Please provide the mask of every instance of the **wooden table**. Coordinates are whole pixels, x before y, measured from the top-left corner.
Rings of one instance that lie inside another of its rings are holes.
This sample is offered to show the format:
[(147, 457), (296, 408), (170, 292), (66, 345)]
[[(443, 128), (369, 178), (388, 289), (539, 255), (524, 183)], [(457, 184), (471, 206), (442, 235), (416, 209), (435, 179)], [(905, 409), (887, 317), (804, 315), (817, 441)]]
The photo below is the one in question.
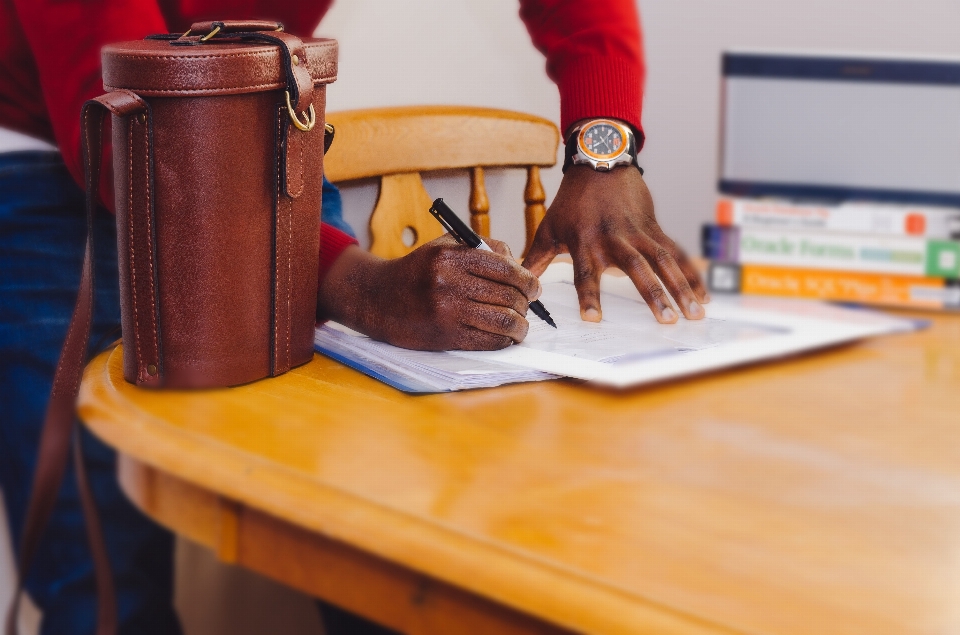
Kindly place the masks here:
[(120, 475), (124, 490), (146, 513), (178, 533), (214, 549), (222, 557), (410, 634), (590, 633), (855, 635), (960, 633), (960, 316), (928, 316), (934, 323), (924, 332), (887, 337), (799, 358), (624, 392), (607, 392), (564, 380), (455, 394), (409, 397), (323, 357), (280, 378), (217, 391), (175, 393), (142, 391), (122, 381), (120, 348), (102, 354), (86, 369), (79, 412), (91, 430), (121, 452)]

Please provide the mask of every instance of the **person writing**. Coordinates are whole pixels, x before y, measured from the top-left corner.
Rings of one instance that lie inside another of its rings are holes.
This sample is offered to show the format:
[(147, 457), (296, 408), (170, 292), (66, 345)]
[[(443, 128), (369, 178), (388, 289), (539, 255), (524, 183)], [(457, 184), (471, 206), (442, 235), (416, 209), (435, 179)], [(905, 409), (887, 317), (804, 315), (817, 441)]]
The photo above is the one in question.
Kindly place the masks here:
[[(599, 276), (610, 265), (628, 273), (659, 322), (678, 320), (669, 296), (688, 319), (702, 318), (706, 293), (691, 263), (660, 228), (636, 159), (644, 138), (640, 122), (643, 68), (639, 25), (633, 0), (522, 0), (519, 12), (561, 93), (561, 126), (570, 146), (563, 182), (521, 267), (502, 244), (490, 241), (498, 255), (462, 248), (447, 237), (429, 243), (404, 258), (385, 262), (359, 249), (342, 221), (336, 190), (325, 184), (318, 317), (335, 319), (384, 341), (412, 348), (499, 348), (524, 339), (526, 304), (540, 294), (536, 278), (558, 252), (572, 254), (582, 318), (600, 321)], [(329, 7), (330, 1), (298, 2), (256, 0), (229, 8), (210, 0), (106, 0), (94, 4), (73, 0), (4, 0), (0, 5), (0, 410), (0, 478), (15, 543), (23, 522), (46, 400), (78, 287), (85, 229), (79, 115), (81, 103), (102, 93), (99, 49), (108, 42), (140, 39), (152, 33), (185, 31), (192, 22), (205, 19), (269, 19), (283, 22), (290, 33), (311, 34)], [(119, 593), (121, 633), (178, 633), (180, 628), (172, 606), (172, 538), (126, 502), (115, 480), (115, 455), (86, 433), (83, 443), (102, 516)], [(46, 532), (41, 556), (27, 581), (27, 589), (44, 613), (42, 633), (92, 634), (95, 620), (94, 584), (73, 474), (68, 473), (54, 517)], [(116, 237), (112, 215), (105, 211), (96, 220), (98, 289), (92, 341), (109, 337), (119, 319)], [(375, 627), (324, 606), (328, 632), (377, 632)], [(591, 153), (604, 157), (625, 149), (628, 161), (616, 166), (590, 162)], [(107, 180), (101, 188), (108, 209), (113, 197)]]

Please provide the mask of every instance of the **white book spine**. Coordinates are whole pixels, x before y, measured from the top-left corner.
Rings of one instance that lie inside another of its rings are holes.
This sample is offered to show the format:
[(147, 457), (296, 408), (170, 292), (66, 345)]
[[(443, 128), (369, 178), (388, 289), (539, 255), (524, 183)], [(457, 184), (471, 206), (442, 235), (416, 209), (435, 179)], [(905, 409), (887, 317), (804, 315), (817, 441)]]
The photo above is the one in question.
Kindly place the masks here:
[(927, 275), (955, 278), (960, 270), (960, 244), (949, 241), (929, 241), (923, 238), (792, 230), (739, 227), (739, 262), (768, 265), (885, 273), (921, 276)]
[(801, 204), (772, 199), (721, 198), (717, 205), (717, 222), (722, 225), (736, 225), (753, 228), (801, 229), (865, 234), (869, 233), (894, 236), (913, 236), (940, 239), (960, 238), (960, 209), (940, 207), (906, 206), (860, 202), (830, 205)]

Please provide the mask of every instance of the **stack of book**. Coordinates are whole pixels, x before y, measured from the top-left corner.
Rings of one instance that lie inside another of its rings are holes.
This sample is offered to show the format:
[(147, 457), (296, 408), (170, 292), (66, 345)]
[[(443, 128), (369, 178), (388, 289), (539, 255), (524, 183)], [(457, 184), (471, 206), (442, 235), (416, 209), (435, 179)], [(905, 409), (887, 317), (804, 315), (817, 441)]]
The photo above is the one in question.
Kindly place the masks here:
[(823, 300), (930, 309), (960, 309), (960, 209), (924, 206), (855, 202), (832, 204), (809, 204), (782, 199), (723, 197), (717, 204), (715, 223), (704, 225), (702, 236), (703, 255), (711, 261), (708, 282), (712, 291), (819, 299)]

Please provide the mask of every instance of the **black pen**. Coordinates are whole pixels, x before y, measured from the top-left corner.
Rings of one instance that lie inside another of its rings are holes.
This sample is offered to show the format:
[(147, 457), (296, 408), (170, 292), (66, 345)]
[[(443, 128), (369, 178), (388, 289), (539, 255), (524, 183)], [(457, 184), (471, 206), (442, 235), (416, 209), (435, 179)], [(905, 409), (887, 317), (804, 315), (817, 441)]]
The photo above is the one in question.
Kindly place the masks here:
[[(442, 198), (437, 198), (429, 210), (432, 215), (436, 218), (459, 243), (477, 249), (493, 252), (491, 248), (445, 204)], [(541, 301), (537, 300), (528, 304), (529, 308), (540, 318), (552, 327), (558, 328)]]

